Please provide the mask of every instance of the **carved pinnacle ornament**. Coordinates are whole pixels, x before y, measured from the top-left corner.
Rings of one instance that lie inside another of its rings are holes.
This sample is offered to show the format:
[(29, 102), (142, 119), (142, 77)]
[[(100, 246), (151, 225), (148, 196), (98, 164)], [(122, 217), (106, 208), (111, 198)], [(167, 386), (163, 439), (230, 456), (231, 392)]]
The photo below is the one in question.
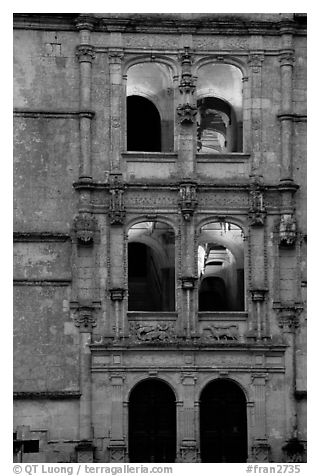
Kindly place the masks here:
[(186, 182), (180, 184), (179, 197), (179, 204), (184, 220), (189, 221), (193, 215), (198, 203), (197, 198), (196, 190), (197, 192), (197, 187), (196, 183), (192, 182)]
[(88, 245), (93, 243), (94, 235), (97, 228), (97, 224), (96, 220), (92, 214), (85, 212), (81, 212), (75, 217), (74, 222), (74, 228), (78, 242)]
[(181, 124), (191, 124), (195, 123), (197, 111), (197, 107), (193, 102), (193, 96), (195, 87), (192, 75), (191, 66), (192, 65), (189, 47), (185, 47), (184, 52), (181, 57), (182, 59), (182, 69), (180, 82), (179, 86), (179, 90), (182, 96), (182, 100), (177, 109), (178, 119)]
[(110, 224), (115, 225), (123, 225), (126, 213), (123, 201), (124, 187), (122, 180), (122, 174), (110, 174), (109, 178), (110, 182), (110, 186), (109, 191), (111, 196), (110, 199), (110, 208), (109, 210)]
[(283, 214), (280, 219), (279, 234), (279, 243), (281, 247), (289, 248), (294, 247), (296, 241), (297, 235), (296, 222), (295, 218), (293, 214)]
[(251, 184), (250, 197), (250, 204), (249, 215), (251, 226), (263, 226), (265, 221), (266, 211), (264, 205), (263, 190), (263, 186), (256, 181)]

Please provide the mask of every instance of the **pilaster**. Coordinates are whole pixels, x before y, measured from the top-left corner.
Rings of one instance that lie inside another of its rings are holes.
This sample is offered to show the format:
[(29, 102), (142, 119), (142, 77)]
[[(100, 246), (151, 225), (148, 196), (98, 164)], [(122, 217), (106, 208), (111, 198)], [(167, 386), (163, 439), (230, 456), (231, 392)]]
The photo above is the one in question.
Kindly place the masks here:
[(266, 389), (267, 375), (263, 374), (252, 374), (252, 382), (254, 393), (254, 437), (253, 444), (251, 449), (252, 453), (251, 457), (252, 461), (263, 462), (270, 462), (270, 446), (267, 439), (266, 416)]
[(111, 114), (110, 121), (111, 119), (110, 130), (111, 170), (118, 173), (121, 169), (121, 152), (124, 146), (122, 138), (122, 130), (121, 126), (123, 122), (121, 117), (124, 113), (123, 108), (123, 94), (124, 94), (122, 70), (122, 62), (124, 55), (121, 48), (110, 48), (108, 52), (109, 64), (110, 92), (110, 108)]
[(180, 102), (176, 110), (177, 114), (178, 132), (179, 137), (178, 148), (178, 156), (179, 170), (182, 177), (192, 178), (195, 172), (196, 142), (196, 119), (197, 111), (196, 98), (194, 97), (195, 89), (194, 79), (192, 75), (192, 58), (189, 47), (185, 47), (184, 51), (181, 55), (181, 75), (179, 87), (180, 95)]
[[(262, 88), (263, 66), (264, 57), (263, 50), (257, 49), (259, 50), (252, 50), (249, 55), (248, 59), (251, 96), (251, 122), (250, 126), (251, 132), (251, 144), (250, 142), (252, 160), (251, 167), (251, 174), (261, 176), (261, 168), (263, 159), (261, 150), (262, 138)], [(255, 44), (261, 44), (261, 37), (255, 38)]]
[(124, 436), (124, 416), (123, 393), (123, 383), (125, 377), (119, 374), (111, 374), (110, 379), (112, 391), (111, 414), (111, 430), (109, 448), (110, 458), (110, 462), (125, 462), (125, 456), (127, 452)]
[(181, 409), (181, 436), (180, 440), (181, 442), (179, 458), (179, 462), (184, 463), (195, 463), (199, 462), (198, 453), (198, 447), (196, 437), (197, 414), (195, 404), (195, 390), (196, 378), (193, 373), (183, 372), (181, 375), (181, 381), (183, 388), (183, 406)]

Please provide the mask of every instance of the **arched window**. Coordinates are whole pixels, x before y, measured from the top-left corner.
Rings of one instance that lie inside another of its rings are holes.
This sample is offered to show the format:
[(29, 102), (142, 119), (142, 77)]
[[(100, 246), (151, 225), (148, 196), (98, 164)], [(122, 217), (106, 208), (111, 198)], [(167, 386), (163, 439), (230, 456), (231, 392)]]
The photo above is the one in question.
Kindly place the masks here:
[(198, 111), (197, 121), (198, 129), (198, 152), (203, 153), (219, 153), (242, 152), (242, 146), (243, 103), (242, 94), (242, 73), (238, 67), (228, 64), (209, 63), (202, 66), (198, 69), (197, 91), (198, 103), (197, 101)]
[(198, 254), (199, 292), (199, 311), (244, 311), (245, 307), (244, 296), (244, 249), (243, 234), (241, 228), (229, 222), (213, 222), (202, 227), (200, 232)]
[(174, 145), (174, 116), (173, 83), (172, 71), (167, 65), (155, 62), (142, 62), (131, 66), (127, 72), (127, 151), (164, 152), (168, 152), (173, 151)]
[(132, 151), (161, 152), (161, 124), (159, 112), (154, 104), (149, 100), (143, 97), (134, 95), (127, 97), (127, 150)]
[(198, 152), (213, 153), (234, 152), (238, 151), (238, 126), (236, 117), (232, 107), (226, 102), (218, 98), (209, 97), (198, 100), (197, 133), (197, 140), (198, 138), (197, 148)]
[(160, 222), (142, 222), (131, 227), (128, 234), (129, 239), (128, 248), (128, 284), (129, 292), (128, 311), (158, 311), (162, 312), (175, 310), (175, 246), (174, 231), (170, 226)]

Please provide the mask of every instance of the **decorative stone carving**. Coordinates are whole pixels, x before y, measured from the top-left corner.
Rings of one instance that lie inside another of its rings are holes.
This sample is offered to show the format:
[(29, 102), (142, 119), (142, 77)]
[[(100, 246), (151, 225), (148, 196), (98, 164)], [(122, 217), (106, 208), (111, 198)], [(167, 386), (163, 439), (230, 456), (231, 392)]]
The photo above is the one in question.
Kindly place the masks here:
[(77, 45), (76, 56), (77, 56), (80, 63), (83, 62), (87, 62), (92, 63), (95, 58), (94, 48), (90, 45), (79, 45), (78, 47)]
[(91, 441), (82, 441), (76, 446), (77, 462), (80, 463), (93, 463), (94, 451), (95, 447), (93, 446)]
[(264, 206), (263, 187), (260, 182), (256, 180), (251, 184), (250, 191), (250, 205), (249, 214), (251, 226), (263, 226), (265, 221), (266, 211)]
[(237, 325), (233, 324), (231, 325), (222, 325), (208, 326), (203, 328), (202, 332), (201, 337), (206, 340), (213, 340), (225, 342), (228, 341), (239, 341), (239, 330)]
[(195, 105), (192, 105), (188, 103), (184, 103), (186, 104), (180, 104), (177, 108), (178, 119), (179, 123), (184, 124), (191, 124), (195, 122), (196, 117), (197, 113), (197, 109)]
[(77, 308), (76, 313), (74, 318), (74, 322), (76, 327), (79, 327), (80, 332), (92, 332), (92, 328), (96, 326), (96, 320), (93, 314), (94, 313), (94, 309), (93, 305), (88, 304), (86, 305), (81, 305)]
[(279, 243), (281, 247), (289, 248), (294, 246), (296, 241), (297, 233), (296, 221), (293, 214), (283, 214), (280, 219), (279, 234)]
[(179, 204), (184, 220), (189, 221), (193, 215), (198, 203), (197, 200), (197, 187), (196, 183), (192, 182), (185, 182), (180, 184), (179, 197)]
[(278, 314), (278, 323), (280, 328), (285, 332), (295, 332), (295, 329), (299, 327), (300, 323), (299, 316), (303, 309), (303, 307), (299, 305), (275, 305), (274, 307)]
[(110, 201), (109, 218), (110, 216), (110, 224), (115, 225), (123, 225), (126, 213), (123, 201), (124, 187), (121, 174), (115, 174), (109, 174), (110, 186), (109, 191), (111, 196)]
[(252, 447), (252, 461), (261, 462), (269, 462), (270, 460), (270, 446), (267, 442), (266, 440), (256, 440), (255, 444)]
[(181, 446), (180, 449), (180, 457), (181, 463), (197, 463), (198, 461), (198, 457), (197, 448), (194, 446)]
[(131, 323), (130, 328), (130, 333), (133, 338), (141, 342), (167, 342), (171, 341), (174, 337), (174, 329), (172, 324), (165, 323), (149, 324), (135, 323)]
[(192, 75), (191, 68), (192, 63), (190, 54), (189, 47), (185, 47), (184, 52), (181, 56), (181, 60), (182, 68), (181, 78), (179, 86), (179, 90), (182, 96), (182, 100), (177, 109), (178, 119), (181, 124), (192, 124), (196, 121), (197, 108), (193, 101), (193, 96), (195, 87)]
[(304, 462), (304, 456), (305, 450), (304, 445), (300, 442), (298, 438), (291, 438), (282, 448), (284, 454), (284, 458), (285, 462), (296, 463), (300, 463)]
[(85, 212), (81, 212), (75, 217), (74, 222), (74, 229), (79, 243), (88, 245), (93, 243), (94, 235), (97, 228), (97, 223), (95, 217), (90, 213)]
[(122, 445), (113, 445), (109, 447), (110, 455), (110, 462), (113, 463), (121, 463), (125, 462), (125, 460), (126, 448)]

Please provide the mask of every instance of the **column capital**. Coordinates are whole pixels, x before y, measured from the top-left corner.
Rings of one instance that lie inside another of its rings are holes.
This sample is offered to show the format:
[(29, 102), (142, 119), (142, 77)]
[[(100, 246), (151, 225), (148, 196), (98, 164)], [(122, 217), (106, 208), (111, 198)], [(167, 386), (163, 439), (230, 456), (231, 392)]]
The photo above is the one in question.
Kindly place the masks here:
[(121, 64), (124, 57), (124, 53), (122, 49), (118, 48), (120, 49), (114, 48), (116, 49), (110, 49), (108, 50), (108, 54), (109, 62), (112, 64)]
[(80, 63), (83, 62), (87, 62), (92, 63), (95, 57), (94, 47), (90, 45), (86, 44), (82, 44), (77, 46), (76, 51), (76, 56), (77, 56)]
[(281, 51), (279, 56), (280, 66), (293, 66), (295, 61), (294, 52), (294, 50), (292, 49), (287, 49)]
[(126, 289), (122, 288), (113, 288), (111, 289), (110, 290), (110, 297), (112, 301), (122, 301), (124, 298), (126, 291)]
[(264, 54), (256, 52), (253, 52), (249, 54), (248, 59), (248, 63), (254, 73), (258, 73), (261, 71), (263, 60), (264, 62)]
[(195, 285), (196, 282), (198, 278), (194, 276), (185, 276), (180, 278), (181, 282), (181, 285), (182, 289), (186, 290), (190, 290), (194, 289)]
[(252, 301), (256, 301), (261, 302), (265, 300), (266, 295), (268, 291), (268, 289), (264, 288), (261, 288), (257, 289), (251, 289), (250, 291), (252, 299)]

